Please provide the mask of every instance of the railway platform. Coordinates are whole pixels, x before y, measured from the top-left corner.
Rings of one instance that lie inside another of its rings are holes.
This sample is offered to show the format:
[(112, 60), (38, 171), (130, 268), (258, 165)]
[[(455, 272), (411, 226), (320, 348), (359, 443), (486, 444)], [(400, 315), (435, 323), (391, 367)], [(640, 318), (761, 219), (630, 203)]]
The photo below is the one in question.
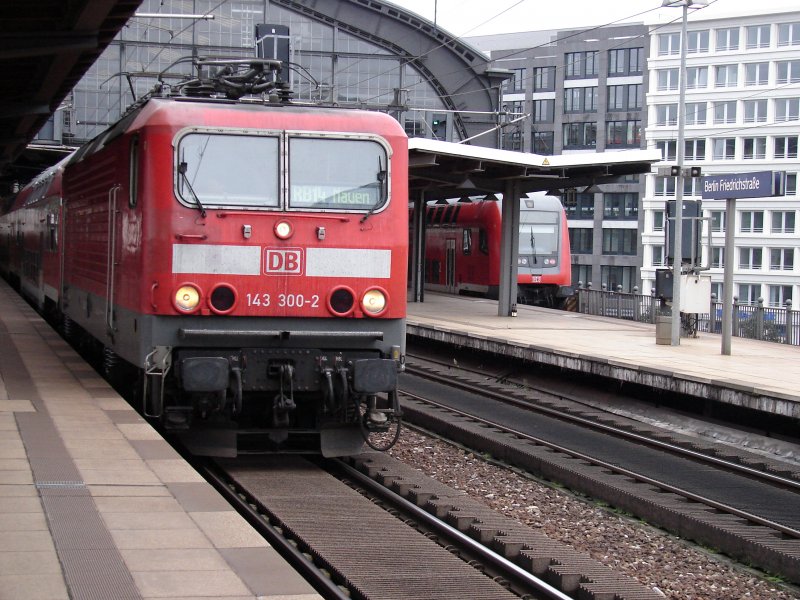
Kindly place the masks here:
[(321, 597), (221, 497), (4, 282), (0, 279), (0, 598), (59, 599), (195, 598), (308, 600)]
[(720, 335), (699, 333), (697, 338), (682, 338), (679, 346), (656, 344), (655, 325), (529, 306), (519, 305), (517, 317), (501, 317), (497, 315), (497, 301), (484, 299), (426, 292), (423, 303), (408, 303), (407, 334), (423, 340), (432, 340), (460, 347), (484, 351), (616, 380), (679, 393), (789, 418), (800, 419), (800, 347), (736, 338), (732, 340), (731, 355), (722, 355)]

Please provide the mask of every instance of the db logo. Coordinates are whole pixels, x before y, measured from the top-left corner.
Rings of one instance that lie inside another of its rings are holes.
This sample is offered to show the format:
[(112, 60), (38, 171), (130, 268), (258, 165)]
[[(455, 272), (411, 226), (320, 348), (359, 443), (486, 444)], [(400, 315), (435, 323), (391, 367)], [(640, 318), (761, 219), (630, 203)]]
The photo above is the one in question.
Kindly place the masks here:
[(265, 248), (265, 274), (302, 274), (303, 266), (303, 251), (299, 248)]

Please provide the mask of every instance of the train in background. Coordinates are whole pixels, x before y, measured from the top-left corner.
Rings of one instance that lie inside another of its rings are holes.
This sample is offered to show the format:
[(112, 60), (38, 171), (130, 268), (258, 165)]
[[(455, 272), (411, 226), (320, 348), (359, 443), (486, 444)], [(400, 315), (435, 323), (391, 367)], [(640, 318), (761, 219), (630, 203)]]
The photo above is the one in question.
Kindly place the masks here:
[[(501, 212), (500, 201), (476, 199), (472, 201), (452, 201), (428, 204), (426, 216), (425, 288), (433, 291), (498, 298), (500, 262)], [(518, 303), (560, 308), (568, 297), (572, 297), (570, 247), (566, 215), (560, 201), (553, 196), (534, 195), (521, 198), (518, 258)]]
[(8, 212), (0, 216), (0, 270), (32, 303), (59, 323), (66, 337), (98, 348), (108, 376), (127, 380), (145, 414), (177, 434), (194, 453), (230, 456), (247, 452), (315, 450), (329, 456), (357, 453), (376, 433), (395, 440), (401, 424), (396, 388), (405, 353), (407, 235), (396, 224), (407, 218), (407, 136), (395, 119), (377, 112), (294, 105), (271, 77), (277, 60), (195, 61), (196, 76), (171, 87), (160, 85), (101, 134), (23, 189)]

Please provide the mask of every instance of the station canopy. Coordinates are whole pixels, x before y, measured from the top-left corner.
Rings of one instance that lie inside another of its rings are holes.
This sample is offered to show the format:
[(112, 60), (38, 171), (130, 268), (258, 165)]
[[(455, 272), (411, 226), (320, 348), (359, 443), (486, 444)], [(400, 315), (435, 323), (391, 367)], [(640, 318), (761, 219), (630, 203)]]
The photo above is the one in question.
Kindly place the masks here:
[(557, 195), (564, 190), (616, 182), (623, 176), (650, 172), (652, 164), (662, 160), (660, 150), (628, 150), (566, 154), (550, 156), (487, 148), (413, 137), (409, 141), (409, 197), (413, 199), (424, 193), (424, 200), (433, 200), (505, 193), (510, 182), (516, 183), (520, 194), (544, 191)]

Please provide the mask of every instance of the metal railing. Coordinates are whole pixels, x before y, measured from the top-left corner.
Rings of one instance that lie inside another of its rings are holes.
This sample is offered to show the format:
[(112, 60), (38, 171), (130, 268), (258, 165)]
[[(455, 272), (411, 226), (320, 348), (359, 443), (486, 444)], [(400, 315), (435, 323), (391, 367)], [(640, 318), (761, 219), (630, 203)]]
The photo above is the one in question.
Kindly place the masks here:
[[(784, 307), (776, 307), (764, 306), (763, 298), (759, 298), (756, 304), (739, 303), (738, 297), (734, 297), (732, 336), (800, 346), (800, 310), (791, 310), (791, 300), (787, 300)], [(622, 292), (621, 285), (614, 291), (607, 290), (604, 284), (601, 289), (592, 289), (591, 284), (583, 285), (580, 281), (576, 292), (578, 297), (577, 310), (581, 313), (655, 324), (658, 316), (671, 314), (671, 309), (659, 298), (654, 295), (640, 295), (635, 287), (633, 293)], [(721, 334), (722, 330), (722, 302), (718, 301), (713, 293), (710, 299), (708, 313), (682, 315), (682, 321), (690, 322), (689, 333), (696, 331)]]

